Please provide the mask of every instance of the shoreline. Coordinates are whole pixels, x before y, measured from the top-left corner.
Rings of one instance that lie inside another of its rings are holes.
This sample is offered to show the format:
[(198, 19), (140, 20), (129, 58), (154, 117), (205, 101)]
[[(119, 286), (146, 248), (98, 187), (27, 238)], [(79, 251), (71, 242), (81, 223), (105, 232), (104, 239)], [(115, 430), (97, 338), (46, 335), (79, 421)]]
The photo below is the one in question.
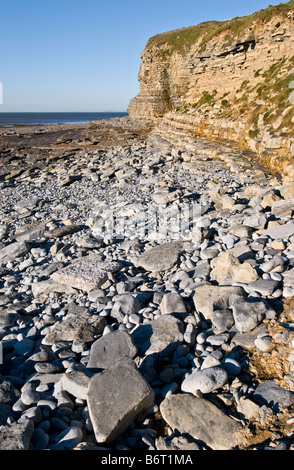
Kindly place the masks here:
[(24, 133), (33, 133), (38, 130), (41, 130), (45, 132), (68, 130), (69, 129), (79, 129), (84, 128), (91, 123), (90, 122), (86, 123), (72, 123), (42, 124), (16, 124), (9, 126), (0, 126), (0, 135), (8, 135), (8, 134), (12, 135)]
[(67, 122), (45, 123), (38, 123), (30, 124), (18, 123), (2, 125), (0, 123), (0, 135), (20, 133), (33, 133), (37, 130), (41, 130), (45, 132), (58, 131), (68, 130), (73, 129), (83, 129), (94, 124), (100, 123), (103, 125), (108, 122), (120, 120), (130, 119), (128, 114), (121, 116), (105, 117), (101, 119), (87, 121), (77, 122)]

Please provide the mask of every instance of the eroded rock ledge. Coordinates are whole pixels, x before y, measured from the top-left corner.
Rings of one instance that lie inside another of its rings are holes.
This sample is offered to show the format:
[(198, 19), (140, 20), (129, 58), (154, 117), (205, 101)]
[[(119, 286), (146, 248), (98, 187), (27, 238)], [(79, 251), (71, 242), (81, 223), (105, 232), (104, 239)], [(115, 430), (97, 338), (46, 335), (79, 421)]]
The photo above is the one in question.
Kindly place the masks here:
[(225, 139), (235, 143), (242, 151), (249, 150), (255, 153), (260, 163), (282, 174), (286, 183), (292, 181), (294, 177), (293, 161), (294, 149), (293, 124), (294, 118), (294, 58), (293, 54), (294, 28), (294, 1), (265, 9), (249, 16), (222, 22), (210, 22), (191, 27), (156, 35), (149, 40), (141, 56), (142, 60), (138, 77), (140, 84), (140, 92), (130, 103), (128, 111), (132, 118), (154, 121), (156, 133), (170, 142), (186, 136), (197, 140), (201, 137), (212, 140)]

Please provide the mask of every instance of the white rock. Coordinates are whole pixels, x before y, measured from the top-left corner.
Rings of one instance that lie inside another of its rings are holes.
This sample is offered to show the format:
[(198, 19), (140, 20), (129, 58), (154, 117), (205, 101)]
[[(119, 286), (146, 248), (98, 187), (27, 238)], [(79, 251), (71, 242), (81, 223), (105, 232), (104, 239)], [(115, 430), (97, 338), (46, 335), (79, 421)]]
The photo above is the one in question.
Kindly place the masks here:
[(228, 375), (226, 371), (222, 367), (216, 366), (201, 370), (197, 370), (193, 372), (184, 379), (181, 386), (181, 390), (196, 395), (198, 390), (199, 391), (204, 394), (209, 393), (220, 388), (227, 383), (228, 379)]

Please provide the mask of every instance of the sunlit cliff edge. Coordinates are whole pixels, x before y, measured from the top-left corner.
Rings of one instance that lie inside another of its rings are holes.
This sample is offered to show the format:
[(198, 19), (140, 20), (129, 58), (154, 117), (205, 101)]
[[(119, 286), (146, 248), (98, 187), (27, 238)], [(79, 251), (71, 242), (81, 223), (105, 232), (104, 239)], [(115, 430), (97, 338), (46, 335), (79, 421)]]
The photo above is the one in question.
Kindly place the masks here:
[(212, 21), (189, 27), (160, 34), (149, 39), (141, 56), (141, 63), (138, 79), (140, 83), (140, 93), (130, 101), (128, 111), (130, 117), (153, 122), (155, 132), (170, 141), (190, 139), (223, 140), (234, 142), (241, 149), (248, 149), (256, 153), (260, 163), (281, 174), (286, 182), (294, 181), (294, 0), (272, 6), (248, 16), (220, 22)]

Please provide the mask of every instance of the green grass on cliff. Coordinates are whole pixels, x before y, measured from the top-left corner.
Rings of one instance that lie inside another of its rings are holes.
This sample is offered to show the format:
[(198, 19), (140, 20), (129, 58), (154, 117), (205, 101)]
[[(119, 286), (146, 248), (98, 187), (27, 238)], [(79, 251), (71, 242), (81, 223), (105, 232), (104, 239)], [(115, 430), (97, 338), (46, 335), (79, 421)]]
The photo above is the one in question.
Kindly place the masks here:
[(166, 57), (170, 55), (174, 52), (184, 53), (188, 51), (193, 44), (199, 43), (200, 51), (204, 51), (208, 42), (212, 39), (223, 33), (227, 33), (225, 36), (225, 42), (227, 46), (238, 40), (243, 36), (245, 30), (253, 23), (265, 23), (271, 20), (272, 16), (279, 15), (286, 16), (288, 12), (294, 8), (294, 0), (291, 1), (274, 6), (270, 5), (268, 8), (260, 10), (253, 14), (224, 21), (212, 21), (201, 23), (197, 25), (159, 34), (154, 36), (147, 41), (146, 49), (154, 49), (158, 48), (158, 54)]

